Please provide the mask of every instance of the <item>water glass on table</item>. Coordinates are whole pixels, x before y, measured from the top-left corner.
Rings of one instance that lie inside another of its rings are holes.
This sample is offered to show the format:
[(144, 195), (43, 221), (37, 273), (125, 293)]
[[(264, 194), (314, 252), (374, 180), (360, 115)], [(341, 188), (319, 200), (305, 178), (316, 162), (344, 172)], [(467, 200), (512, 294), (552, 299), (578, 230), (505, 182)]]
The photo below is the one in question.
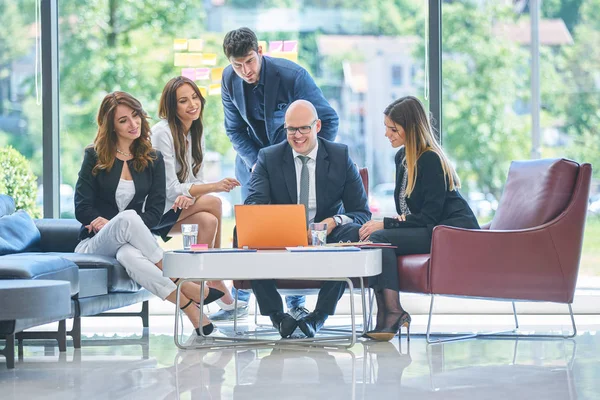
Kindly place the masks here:
[(181, 230), (183, 238), (183, 246), (184, 250), (190, 250), (192, 245), (197, 243), (198, 229), (198, 224), (181, 224)]
[(326, 244), (327, 234), (327, 223), (311, 223), (309, 226), (311, 233), (312, 242), (312, 246), (322, 246)]

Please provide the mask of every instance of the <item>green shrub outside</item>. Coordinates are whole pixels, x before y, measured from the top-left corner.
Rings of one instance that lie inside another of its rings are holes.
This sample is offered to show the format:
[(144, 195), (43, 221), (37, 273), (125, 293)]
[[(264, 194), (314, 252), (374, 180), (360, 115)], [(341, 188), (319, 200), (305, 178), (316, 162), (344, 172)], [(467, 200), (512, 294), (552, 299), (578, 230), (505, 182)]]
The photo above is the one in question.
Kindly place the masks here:
[(15, 149), (11, 146), (5, 146), (0, 148), (0, 194), (5, 194), (10, 196), (14, 199), (17, 210), (24, 210), (33, 218), (41, 218), (41, 213), (35, 203), (37, 196), (37, 178), (32, 172), (27, 159)]

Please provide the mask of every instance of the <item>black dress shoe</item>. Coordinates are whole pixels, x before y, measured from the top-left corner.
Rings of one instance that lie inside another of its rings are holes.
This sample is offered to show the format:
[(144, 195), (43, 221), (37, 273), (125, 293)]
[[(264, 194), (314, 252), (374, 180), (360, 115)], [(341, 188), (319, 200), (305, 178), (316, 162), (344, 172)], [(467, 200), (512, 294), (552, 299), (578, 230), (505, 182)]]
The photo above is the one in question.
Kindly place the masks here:
[(310, 338), (314, 337), (317, 332), (321, 329), (325, 322), (328, 317), (328, 315), (322, 312), (316, 310), (307, 316), (298, 321), (298, 326), (305, 335)]
[(274, 328), (278, 330), (282, 338), (286, 338), (290, 336), (294, 331), (298, 325), (298, 322), (290, 315), (286, 313), (280, 312), (271, 315), (270, 317), (273, 324)]

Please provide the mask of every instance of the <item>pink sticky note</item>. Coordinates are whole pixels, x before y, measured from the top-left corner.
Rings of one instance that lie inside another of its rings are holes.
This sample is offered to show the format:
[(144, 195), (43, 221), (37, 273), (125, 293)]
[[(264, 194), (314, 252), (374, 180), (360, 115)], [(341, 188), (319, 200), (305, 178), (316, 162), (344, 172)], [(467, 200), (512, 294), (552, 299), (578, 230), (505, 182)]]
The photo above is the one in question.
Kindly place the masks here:
[(297, 50), (298, 42), (295, 40), (291, 40), (293, 41), (285, 41), (283, 44), (283, 50), (281, 51), (290, 52), (297, 52)]
[(283, 45), (283, 41), (271, 41), (269, 51), (272, 52), (282, 51)]
[(210, 68), (196, 68), (196, 80), (205, 80), (209, 79), (210, 73)]
[(208, 244), (192, 244), (190, 248), (192, 250), (204, 250), (208, 249)]
[(194, 68), (182, 68), (181, 73), (182, 76), (191, 79), (192, 81), (196, 80), (196, 72)]

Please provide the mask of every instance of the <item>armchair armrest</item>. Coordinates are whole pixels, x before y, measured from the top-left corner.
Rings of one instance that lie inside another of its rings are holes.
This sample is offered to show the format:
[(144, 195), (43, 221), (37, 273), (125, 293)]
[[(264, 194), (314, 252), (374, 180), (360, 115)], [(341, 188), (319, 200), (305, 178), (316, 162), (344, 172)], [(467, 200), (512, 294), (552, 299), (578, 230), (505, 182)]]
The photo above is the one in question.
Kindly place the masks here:
[(560, 259), (552, 239), (551, 232), (544, 226), (521, 230), (504, 231), (488, 230), (472, 230), (438, 225), (433, 232), (430, 271), (430, 278), (432, 293), (470, 296), (486, 298), (516, 299), (561, 302), (566, 303), (572, 301), (572, 296), (565, 282)]
[(78, 239), (81, 223), (74, 219), (39, 219), (34, 221), (36, 226), (41, 233), (40, 250), (43, 252), (73, 252), (79, 241)]

